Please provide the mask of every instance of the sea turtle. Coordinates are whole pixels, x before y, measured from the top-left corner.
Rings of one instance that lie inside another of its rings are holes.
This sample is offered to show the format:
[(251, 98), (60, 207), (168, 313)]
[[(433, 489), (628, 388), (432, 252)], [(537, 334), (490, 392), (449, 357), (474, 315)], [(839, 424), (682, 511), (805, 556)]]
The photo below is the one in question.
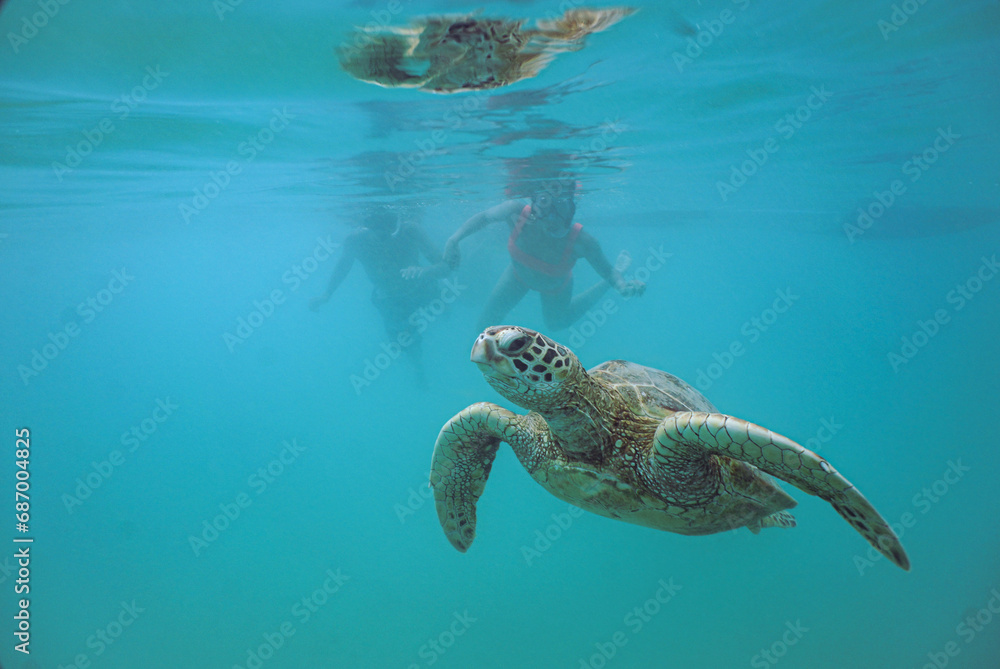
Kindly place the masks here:
[(558, 53), (582, 49), (586, 35), (604, 30), (636, 10), (623, 7), (597, 9), (571, 9), (555, 20), (538, 20), (536, 29), (524, 29), (524, 20), (479, 17), (475, 15), (425, 17), (414, 21), (409, 27), (371, 26), (355, 29), (353, 36), (338, 49), (341, 67), (357, 79), (387, 87), (407, 87), (441, 93), (498, 88), (537, 75)]
[(772, 475), (825, 500), (878, 550), (902, 569), (909, 570), (910, 562), (896, 534), (864, 496), (823, 458), (785, 437), (750, 422), (720, 413), (702, 394), (676, 376), (631, 362), (613, 359), (586, 371), (571, 350), (532, 330), (515, 326), (492, 326), (479, 335), (470, 355), (494, 390), (530, 412), (521, 416), (493, 403), (481, 402), (467, 407), (444, 425), (435, 444), (430, 475), (438, 516), (447, 537), (455, 548), (465, 553), (475, 538), (476, 509), (501, 441), (506, 442), (535, 481), (558, 498), (596, 514), (657, 529), (690, 535), (703, 535), (744, 527), (756, 534), (763, 527), (795, 527), (794, 518), (786, 511), (797, 503), (778, 486)]

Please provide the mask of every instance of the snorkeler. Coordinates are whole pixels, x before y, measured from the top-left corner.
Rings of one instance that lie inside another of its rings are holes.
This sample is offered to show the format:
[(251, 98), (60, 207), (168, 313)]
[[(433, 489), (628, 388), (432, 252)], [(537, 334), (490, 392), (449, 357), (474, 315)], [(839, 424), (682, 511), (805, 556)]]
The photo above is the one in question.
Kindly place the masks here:
[[(360, 262), (373, 286), (372, 301), (382, 316), (387, 333), (393, 341), (398, 341), (413, 362), (418, 362), (420, 355), (420, 334), (411, 322), (411, 317), (439, 295), (437, 280), (445, 276), (450, 270), (438, 248), (434, 245), (424, 230), (415, 224), (402, 221), (397, 213), (386, 207), (370, 213), (363, 226), (350, 233), (343, 243), (342, 253), (335, 266), (325, 292), (310, 301), (310, 308), (315, 310), (328, 301), (352, 268), (356, 259)], [(419, 265), (421, 254), (431, 265)]]
[[(640, 296), (646, 288), (643, 282), (623, 279), (621, 272), (627, 267), (630, 257), (623, 251), (614, 267), (606, 258), (596, 240), (573, 221), (575, 206), (576, 180), (547, 181), (529, 200), (509, 200), (471, 217), (447, 240), (443, 257), (451, 268), (456, 268), (460, 261), (459, 244), (461, 240), (493, 223), (504, 221), (512, 228), (506, 245), (512, 260), (491, 293), (479, 319), (478, 330), (502, 322), (510, 310), (531, 290), (539, 291), (546, 325), (551, 330), (565, 329), (570, 326), (590, 309), (610, 286), (625, 297)], [(574, 297), (572, 269), (579, 257), (586, 259), (603, 280)]]

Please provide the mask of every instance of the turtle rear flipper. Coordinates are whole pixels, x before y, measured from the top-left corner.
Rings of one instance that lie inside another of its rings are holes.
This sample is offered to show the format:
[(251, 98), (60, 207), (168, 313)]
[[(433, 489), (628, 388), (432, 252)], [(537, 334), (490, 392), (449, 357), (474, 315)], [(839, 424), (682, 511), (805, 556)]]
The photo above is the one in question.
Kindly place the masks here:
[(747, 525), (747, 528), (755, 535), (759, 533), (762, 528), (774, 527), (789, 528), (794, 528), (797, 524), (793, 515), (785, 511), (780, 511), (764, 517), (752, 525)]
[(902, 569), (909, 570), (910, 562), (897, 536), (885, 520), (860, 492), (824, 459), (787, 438), (755, 424), (719, 413), (679, 412), (663, 420), (655, 432), (653, 448), (649, 457), (651, 466), (669, 468), (676, 459), (698, 458), (710, 454), (725, 456), (750, 464), (807, 492), (828, 501), (871, 545)]

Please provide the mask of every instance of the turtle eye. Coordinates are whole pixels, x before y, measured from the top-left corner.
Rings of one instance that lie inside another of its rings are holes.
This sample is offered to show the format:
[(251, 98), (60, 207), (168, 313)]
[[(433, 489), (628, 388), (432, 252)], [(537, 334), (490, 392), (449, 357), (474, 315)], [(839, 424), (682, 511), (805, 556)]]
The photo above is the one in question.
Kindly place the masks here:
[(502, 345), (505, 353), (513, 355), (519, 353), (526, 348), (530, 341), (528, 337), (522, 335)]

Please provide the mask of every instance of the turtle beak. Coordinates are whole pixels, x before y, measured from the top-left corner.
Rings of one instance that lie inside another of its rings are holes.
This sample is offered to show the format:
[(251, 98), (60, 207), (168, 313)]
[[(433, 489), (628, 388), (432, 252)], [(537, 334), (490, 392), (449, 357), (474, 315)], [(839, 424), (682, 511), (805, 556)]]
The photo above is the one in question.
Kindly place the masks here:
[(496, 345), (492, 337), (481, 335), (476, 341), (472, 349), (470, 360), (476, 364), (482, 373), (488, 374), (494, 371), (494, 366), (492, 361), (497, 358)]
[(485, 332), (479, 336), (472, 349), (470, 360), (476, 364), (483, 375), (500, 380), (507, 381), (516, 374), (508, 358), (500, 352), (497, 342), (494, 336)]

